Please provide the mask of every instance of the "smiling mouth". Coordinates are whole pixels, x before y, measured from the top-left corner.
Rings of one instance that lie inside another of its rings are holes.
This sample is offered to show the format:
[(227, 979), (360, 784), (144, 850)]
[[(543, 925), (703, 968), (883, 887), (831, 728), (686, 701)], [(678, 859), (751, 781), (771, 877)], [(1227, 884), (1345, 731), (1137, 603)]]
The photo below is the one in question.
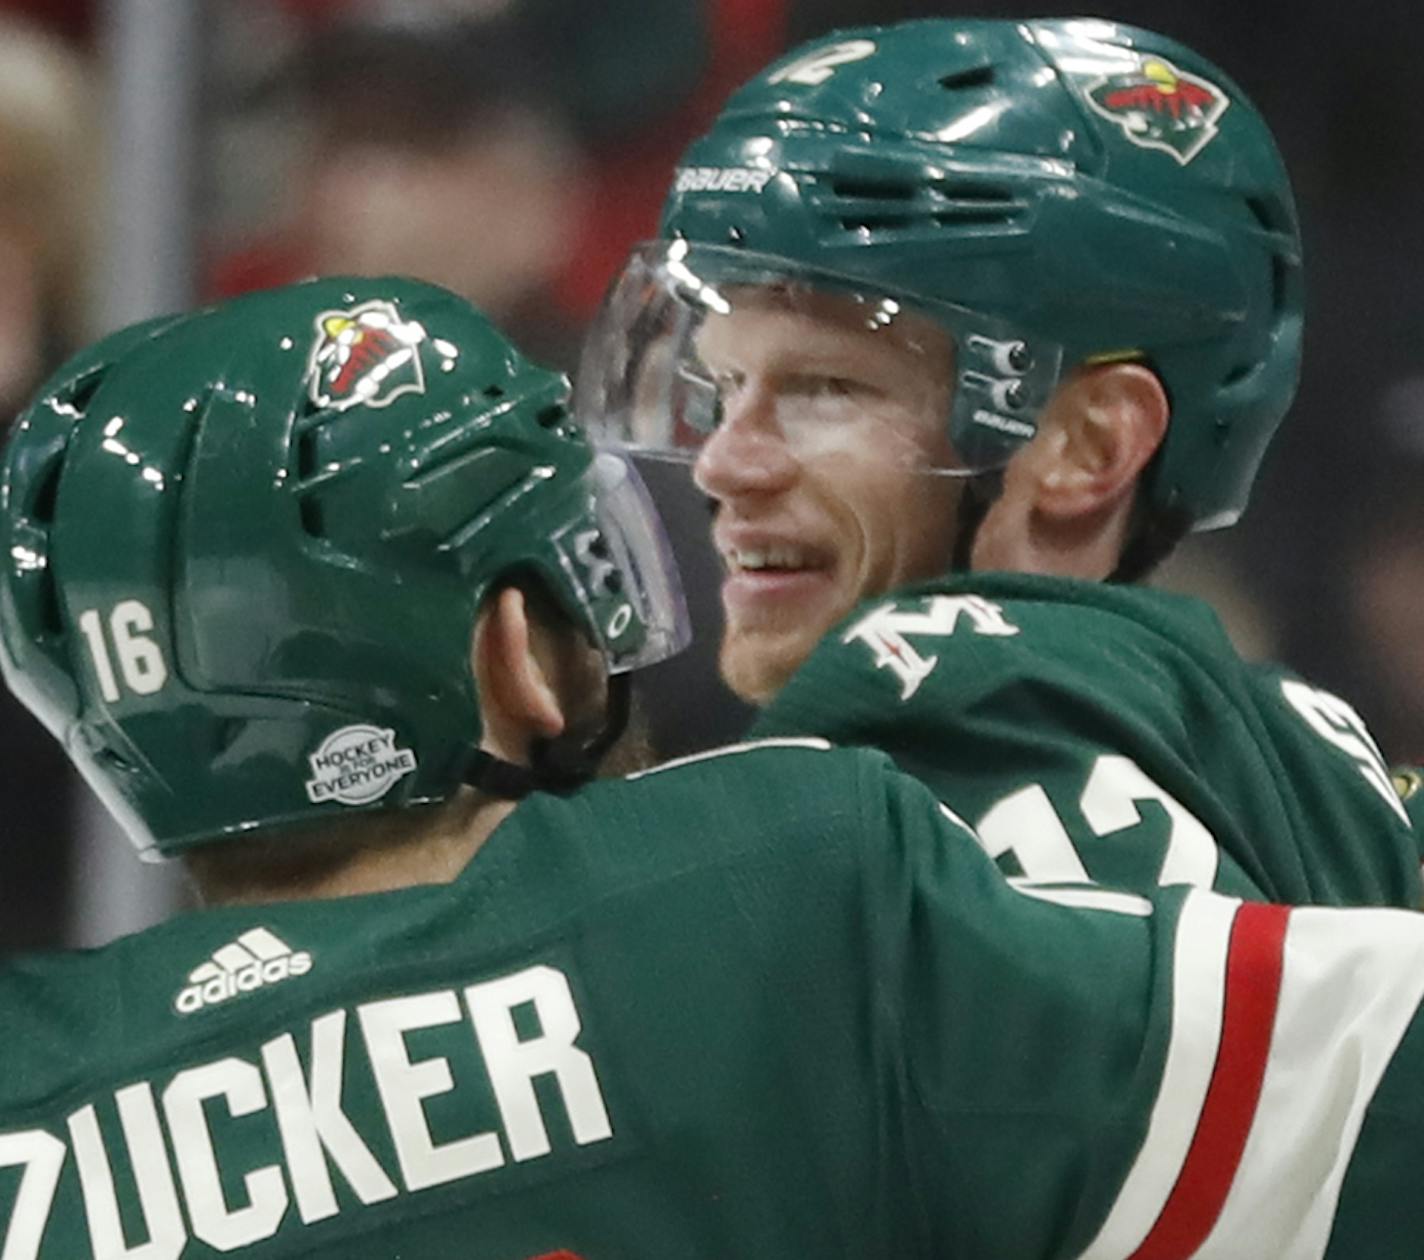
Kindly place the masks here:
[(728, 573), (734, 576), (744, 574), (801, 572), (822, 567), (814, 563), (808, 551), (792, 545), (782, 544), (761, 548), (728, 548), (721, 552), (722, 561)]

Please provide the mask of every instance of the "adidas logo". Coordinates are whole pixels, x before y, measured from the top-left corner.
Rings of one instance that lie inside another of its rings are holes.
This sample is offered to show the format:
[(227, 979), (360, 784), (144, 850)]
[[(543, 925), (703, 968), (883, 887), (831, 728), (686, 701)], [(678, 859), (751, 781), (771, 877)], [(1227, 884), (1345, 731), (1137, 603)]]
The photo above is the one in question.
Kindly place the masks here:
[(235, 941), (215, 951), (211, 960), (201, 964), (189, 974), (189, 984), (176, 995), (174, 1006), (180, 1014), (187, 1014), (224, 1001), (239, 993), (250, 992), (263, 986), (306, 974), (312, 966), (311, 954), (305, 951), (293, 951), (267, 928), (258, 927), (241, 934)]

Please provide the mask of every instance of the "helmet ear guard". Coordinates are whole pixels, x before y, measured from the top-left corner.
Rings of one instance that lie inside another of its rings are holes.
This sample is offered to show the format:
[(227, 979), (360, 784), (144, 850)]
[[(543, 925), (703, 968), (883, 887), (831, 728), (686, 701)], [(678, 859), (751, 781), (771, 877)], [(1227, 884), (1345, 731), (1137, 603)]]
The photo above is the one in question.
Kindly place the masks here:
[[(1232, 523), (1243, 509), (1264, 451), (1293, 396), (1299, 369), (1302, 302), (1299, 233), (1290, 185), (1270, 132), (1244, 93), (1214, 66), (1170, 39), (1120, 24), (1084, 19), (1030, 21), (939, 19), (841, 31), (794, 50), (734, 94), (709, 132), (686, 153), (665, 206), (658, 244), (641, 248), (611, 292), (580, 372), (579, 416), (645, 448), (688, 445), (686, 428), (659, 434), (646, 420), (657, 398), (644, 369), (658, 343), (677, 339), (677, 319), (702, 319), (740, 264), (744, 275), (834, 286), (929, 314), (953, 333), (958, 361), (949, 437), (967, 471), (994, 468), (1028, 438), (1061, 373), (1082, 364), (1129, 356), (1153, 367), (1174, 405), (1168, 436), (1144, 483), (1152, 510), (1201, 530)], [(680, 317), (649, 295), (659, 290), (683, 304)]]
[[(309, 282), (114, 334), (64, 367), (20, 420), (5, 451), (0, 579), (0, 656), (9, 685), (60, 739), (146, 857), (163, 855), (244, 833), (442, 800), (460, 787), (482, 726), (469, 667), (469, 634), (485, 591), (507, 573), (530, 570), (615, 670), (635, 667), (678, 649), (687, 637), (679, 590), (658, 525), (623, 479), (595, 470), (595, 456), (566, 413), (567, 382), (527, 362), (479, 314), (451, 293), (413, 281), (348, 279)], [(574, 541), (609, 537), (600, 586), (578, 561)], [(626, 530), (603, 519), (616, 498)]]

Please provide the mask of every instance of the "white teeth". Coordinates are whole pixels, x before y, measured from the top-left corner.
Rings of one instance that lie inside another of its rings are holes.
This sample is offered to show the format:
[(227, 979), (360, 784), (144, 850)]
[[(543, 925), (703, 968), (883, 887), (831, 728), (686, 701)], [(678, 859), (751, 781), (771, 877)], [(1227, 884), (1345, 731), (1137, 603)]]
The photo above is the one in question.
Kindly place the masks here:
[(763, 550), (749, 549), (740, 549), (729, 552), (727, 558), (732, 567), (739, 570), (784, 569), (799, 568), (803, 566), (803, 557), (799, 549), (783, 546)]

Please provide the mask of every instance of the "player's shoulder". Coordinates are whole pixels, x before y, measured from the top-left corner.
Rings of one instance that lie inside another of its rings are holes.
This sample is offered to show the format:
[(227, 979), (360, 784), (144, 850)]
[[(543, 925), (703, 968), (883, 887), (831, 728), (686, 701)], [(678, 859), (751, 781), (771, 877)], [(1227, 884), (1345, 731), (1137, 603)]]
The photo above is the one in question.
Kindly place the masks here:
[[(495, 865), (494, 878), (470, 887), (461, 879), (354, 896), (200, 908), (97, 948), (17, 956), (0, 964), (0, 1009), (5, 1010), (8, 1036), (0, 1042), (0, 1128), (18, 1128), (50, 1118), (100, 1091), (133, 1081), (155, 1082), (208, 1055), (214, 1061), (310, 1019), (311, 1013), (355, 1009), (374, 995), (447, 989), (452, 968), (467, 975), (485, 959), (507, 958), (513, 942), (548, 927), (539, 914), (538, 872), (522, 879), (517, 864)], [(519, 914), (505, 914), (502, 893), (511, 884)]]
[(0, 1008), (6, 1012), (6, 1036), (0, 1040), (0, 1115), (7, 1121), (18, 1093), (14, 1087), (18, 1081), (51, 1080), (55, 1067), (73, 1063), (82, 1056), (76, 1053), (107, 1023), (106, 980), (109, 969), (101, 951), (48, 951), (43, 953), (9, 956), (0, 966)]
[(1214, 610), (1196, 598), (1139, 585), (1099, 582), (1064, 577), (996, 572), (951, 574), (905, 587), (861, 604), (828, 638), (842, 643), (865, 642), (882, 633), (942, 641), (948, 651), (971, 651), (1016, 661), (1064, 659), (1119, 644), (1170, 648), (1210, 657), (1237, 656)]
[(712, 888), (734, 871), (763, 872), (759, 877), (793, 887), (829, 886), (857, 878), (870, 853), (911, 843), (914, 837), (942, 830), (938, 805), (926, 787), (899, 771), (884, 753), (865, 748), (833, 748), (823, 740), (777, 739), (736, 744), (678, 760), (629, 778), (599, 781), (565, 797), (537, 794), (523, 802), (500, 827), (464, 877), (473, 898), (492, 879), (508, 892), (516, 883), (507, 873), (517, 869), (525, 887), (536, 887), (540, 906), (561, 905), (568, 915), (583, 915), (588, 905), (611, 899), (639, 898), (670, 882), (700, 882)]
[(1087, 707), (1108, 696), (1129, 703), (1134, 690), (1145, 700), (1197, 684), (1205, 675), (1231, 680), (1241, 663), (1213, 612), (1197, 600), (1148, 589), (1027, 575), (975, 574), (948, 576), (900, 590), (862, 605), (824, 639), (753, 728), (762, 735), (815, 730), (843, 740), (855, 714), (894, 712), (896, 724), (913, 724), (917, 714), (932, 724), (1005, 695), (1019, 703), (1030, 690), (1061, 695)]
[(682, 793), (742, 787), (753, 781), (777, 786), (777, 794), (800, 791), (801, 786), (820, 781), (841, 786), (883, 773), (890, 766), (887, 758), (873, 750), (840, 748), (824, 738), (812, 736), (773, 736), (749, 738), (664, 761), (626, 776), (618, 783), (642, 785), (634, 790), (641, 795), (650, 791)]
[(787, 736), (751, 739), (675, 759), (618, 780), (600, 781), (556, 806), (549, 801), (544, 808), (560, 808), (578, 814), (579, 823), (568, 828), (569, 833), (627, 835), (649, 829), (669, 838), (660, 843), (692, 847), (724, 857), (731, 848), (816, 843), (807, 837), (856, 828), (866, 816), (882, 812), (887, 795), (903, 790), (903, 777), (885, 754), (868, 748), (838, 748), (823, 738)]
[(197, 1009), (226, 1001), (250, 986), (303, 975), (310, 967), (310, 956), (255, 921), (250, 911), (233, 918), (229, 911), (193, 912), (96, 948), (45, 951), (8, 957), (0, 967), (0, 1008), (6, 1012), (7, 1035), (0, 1043), (0, 1124), (21, 1123), (28, 1108), (46, 1108), (97, 1079), (117, 1078), (164, 1057), (175, 1041), (174, 1029)]

